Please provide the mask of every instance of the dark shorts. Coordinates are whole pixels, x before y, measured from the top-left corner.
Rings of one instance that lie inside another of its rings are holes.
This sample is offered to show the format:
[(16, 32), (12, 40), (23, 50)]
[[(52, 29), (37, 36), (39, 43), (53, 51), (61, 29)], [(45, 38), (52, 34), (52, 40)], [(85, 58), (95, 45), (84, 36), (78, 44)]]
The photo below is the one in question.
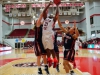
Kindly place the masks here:
[(57, 44), (54, 44), (54, 49), (55, 53), (59, 53), (59, 50)]
[(43, 46), (42, 42), (35, 42), (34, 44), (34, 48), (35, 54), (36, 56), (45, 55), (46, 55), (46, 51)]
[(65, 50), (64, 53), (64, 60), (69, 60), (67, 61), (73, 62), (75, 57), (75, 50)]

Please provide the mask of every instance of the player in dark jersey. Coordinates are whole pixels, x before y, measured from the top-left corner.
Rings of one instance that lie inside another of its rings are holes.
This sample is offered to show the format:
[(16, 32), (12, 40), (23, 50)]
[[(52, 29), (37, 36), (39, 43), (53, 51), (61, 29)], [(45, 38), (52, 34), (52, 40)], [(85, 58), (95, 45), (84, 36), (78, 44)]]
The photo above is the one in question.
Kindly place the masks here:
[(58, 18), (58, 23), (59, 27), (63, 30), (65, 34), (63, 38), (64, 44), (64, 49), (65, 47), (64, 53), (64, 57), (63, 62), (64, 68), (67, 74), (69, 74), (69, 70), (71, 74), (72, 75), (74, 74), (74, 71), (71, 69), (74, 69), (70, 66), (69, 62), (70, 62), (74, 61), (74, 57), (75, 53), (74, 47), (76, 38), (79, 36), (79, 33), (76, 27), (76, 23), (74, 21), (74, 26), (69, 29), (69, 30), (63, 27), (62, 26), (62, 25), (59, 19)]
[(43, 14), (41, 14), (39, 18), (36, 22), (35, 29), (35, 45), (34, 50), (37, 57), (37, 62), (38, 70), (38, 74), (41, 74), (42, 75), (41, 65), (40, 60), (42, 56), (43, 58), (43, 60), (46, 73), (49, 74), (47, 62), (46, 57), (46, 51), (44, 49), (42, 42), (42, 29), (41, 20), (43, 16)]
[(59, 51), (57, 43), (57, 31), (54, 31), (55, 38), (54, 41), (54, 51), (55, 51), (58, 62), (57, 66), (56, 67), (57, 71), (59, 72), (60, 71), (59, 68)]

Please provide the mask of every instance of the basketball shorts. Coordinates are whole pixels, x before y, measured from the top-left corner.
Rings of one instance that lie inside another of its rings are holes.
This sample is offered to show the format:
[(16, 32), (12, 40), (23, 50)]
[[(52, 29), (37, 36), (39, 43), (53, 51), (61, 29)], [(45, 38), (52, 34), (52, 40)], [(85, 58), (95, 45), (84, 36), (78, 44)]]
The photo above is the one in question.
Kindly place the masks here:
[(43, 35), (42, 38), (42, 42), (45, 49), (48, 49), (53, 50), (54, 48), (54, 35), (52, 34), (46, 34), (48, 35)]
[(78, 50), (79, 50), (79, 46), (75, 46), (75, 51)]
[(55, 53), (59, 53), (59, 51), (58, 47), (56, 43), (54, 43), (54, 49)]
[(75, 50), (72, 50), (68, 49), (70, 50), (66, 49), (64, 51), (64, 60), (69, 60), (67, 61), (73, 62), (75, 57)]
[(34, 46), (35, 55), (38, 56), (42, 55), (46, 55), (46, 51), (44, 49), (42, 42), (39, 42), (35, 41)]

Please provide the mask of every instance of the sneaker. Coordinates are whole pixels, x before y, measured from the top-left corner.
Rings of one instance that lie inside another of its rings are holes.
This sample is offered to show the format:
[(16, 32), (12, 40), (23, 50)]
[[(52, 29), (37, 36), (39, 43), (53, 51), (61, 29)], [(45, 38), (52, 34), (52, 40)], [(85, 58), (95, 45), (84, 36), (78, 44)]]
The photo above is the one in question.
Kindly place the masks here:
[(71, 75), (76, 75), (74, 71), (73, 70), (71, 71), (70, 72)]
[(60, 72), (59, 67), (59, 63), (56, 67), (57, 72)]
[(38, 68), (38, 75), (42, 75), (42, 71), (41, 68)]
[(49, 58), (47, 60), (49, 67), (53, 66), (52, 65), (52, 60), (53, 59)]
[(54, 60), (53, 68), (56, 68), (57, 66), (58, 61), (55, 57)]
[(46, 66), (45, 64), (45, 69), (44, 69), (48, 75), (49, 73), (50, 75), (48, 68), (47, 64)]

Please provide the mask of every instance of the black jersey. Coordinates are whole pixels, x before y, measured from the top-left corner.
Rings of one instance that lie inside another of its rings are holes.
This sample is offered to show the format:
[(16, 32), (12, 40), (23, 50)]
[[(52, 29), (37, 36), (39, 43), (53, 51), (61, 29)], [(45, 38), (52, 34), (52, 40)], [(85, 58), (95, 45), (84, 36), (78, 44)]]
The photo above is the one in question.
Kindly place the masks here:
[(55, 39), (54, 40), (54, 44), (57, 44), (57, 32), (54, 32)]
[(42, 26), (44, 25), (40, 25), (40, 27), (36, 27), (35, 25), (35, 41), (41, 42), (42, 40)]
[(75, 41), (73, 37), (72, 36), (72, 35), (68, 34), (70, 33), (67, 33), (64, 38), (64, 48), (67, 49), (73, 49), (74, 47)]

